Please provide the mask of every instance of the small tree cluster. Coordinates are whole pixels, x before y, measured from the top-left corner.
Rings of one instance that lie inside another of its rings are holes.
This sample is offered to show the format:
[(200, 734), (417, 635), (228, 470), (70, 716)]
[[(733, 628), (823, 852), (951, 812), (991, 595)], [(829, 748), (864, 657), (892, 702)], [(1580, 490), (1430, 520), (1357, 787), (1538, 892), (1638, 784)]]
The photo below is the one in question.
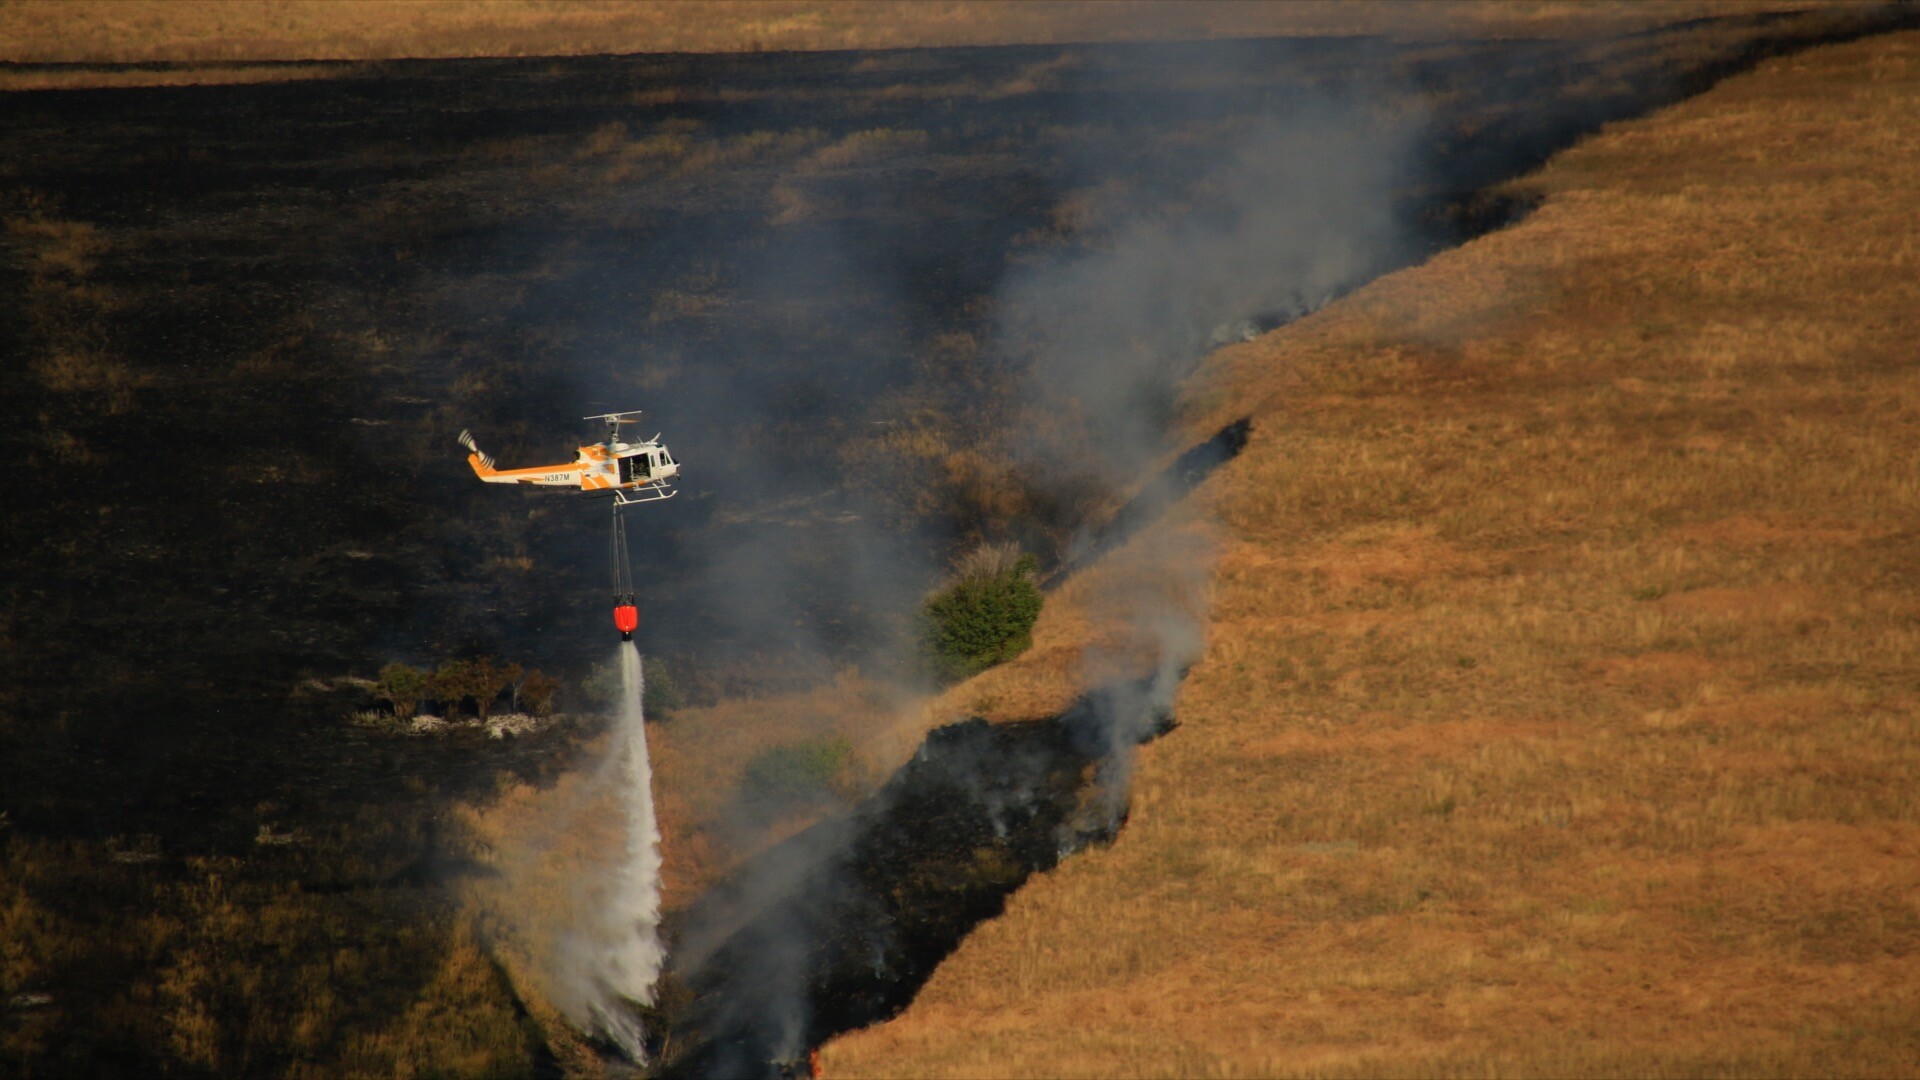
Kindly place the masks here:
[(517, 691), (518, 705), (535, 716), (547, 716), (552, 712), (555, 696), (560, 687), (559, 680), (535, 669), (527, 672), (523, 678)]
[(428, 687), (428, 675), (404, 663), (388, 663), (380, 670), (375, 689), (376, 697), (390, 704), (396, 718), (403, 720), (410, 719), (417, 711), (420, 701), (426, 696)]
[(449, 716), (458, 713), (470, 703), (474, 714), (484, 722), (503, 695), (511, 691), (511, 707), (544, 716), (551, 712), (559, 681), (537, 670), (527, 670), (516, 664), (501, 665), (489, 656), (473, 660), (453, 660), (428, 673), (400, 662), (390, 663), (381, 668), (375, 687), (376, 696), (390, 705), (397, 719), (411, 719), (424, 701), (436, 701)]
[(1004, 546), (971, 553), (956, 566), (958, 581), (927, 599), (922, 610), (920, 640), (923, 655), (936, 677), (947, 682), (955, 682), (1016, 656), (1032, 646), (1031, 631), (1045, 600), (1034, 580), (1039, 566), (1036, 557)]

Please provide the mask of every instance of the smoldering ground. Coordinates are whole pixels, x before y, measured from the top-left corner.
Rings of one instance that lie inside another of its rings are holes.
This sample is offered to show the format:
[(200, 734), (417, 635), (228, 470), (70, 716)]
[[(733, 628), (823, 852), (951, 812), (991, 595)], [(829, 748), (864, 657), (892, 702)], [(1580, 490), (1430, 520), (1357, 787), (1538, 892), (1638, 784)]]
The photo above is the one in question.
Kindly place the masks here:
[(1174, 692), (1200, 651), (1212, 552), (1203, 532), (1191, 525), (1144, 535), (1127, 554), (1127, 566), (1090, 600), (1104, 618), (1121, 623), (1108, 648), (1083, 656), (1079, 684), (1093, 688), (1056, 718), (993, 724), (974, 718), (939, 728), (875, 795), (750, 860), (671, 921), (670, 973), (659, 1018), (669, 1075), (752, 1076), (776, 1071), (834, 1034), (886, 1018), (906, 1006), (937, 965), (980, 921), (997, 915), (1014, 888), (1087, 845), (1112, 841), (1127, 817), (1136, 747), (1172, 729)]
[(887, 1018), (906, 1005), (938, 964), (980, 920), (999, 914), (1007, 896), (1034, 872), (1045, 871), (1079, 849), (1113, 839), (1124, 819), (1126, 767), (1134, 746), (1170, 729), (1172, 694), (1185, 668), (1170, 662), (1152, 677), (1095, 690), (1056, 719), (995, 725), (976, 718), (940, 728), (884, 787), (845, 816), (823, 823), (749, 861), (685, 915), (676, 941), (673, 961), (681, 999), (669, 1018), (667, 1076), (756, 1076), (803, 1061), (808, 1050), (832, 1035)]

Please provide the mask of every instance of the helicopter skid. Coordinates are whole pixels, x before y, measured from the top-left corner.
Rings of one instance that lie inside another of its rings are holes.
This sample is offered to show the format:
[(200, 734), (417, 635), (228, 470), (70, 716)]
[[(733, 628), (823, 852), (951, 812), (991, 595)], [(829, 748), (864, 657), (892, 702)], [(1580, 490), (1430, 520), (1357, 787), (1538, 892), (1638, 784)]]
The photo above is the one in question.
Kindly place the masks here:
[(637, 493), (631, 491), (617, 489), (612, 493), (617, 507), (660, 501), (674, 497), (677, 491), (663, 488), (646, 488)]

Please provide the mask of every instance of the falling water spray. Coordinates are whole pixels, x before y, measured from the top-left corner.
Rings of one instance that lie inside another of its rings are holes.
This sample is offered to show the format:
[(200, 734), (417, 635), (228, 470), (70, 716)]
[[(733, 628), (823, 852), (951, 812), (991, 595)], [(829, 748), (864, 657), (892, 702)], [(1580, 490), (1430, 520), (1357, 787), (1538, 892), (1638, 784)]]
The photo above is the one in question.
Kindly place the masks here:
[(665, 954), (659, 937), (661, 841), (654, 809), (643, 709), (644, 674), (641, 658), (633, 642), (618, 645), (622, 687), (617, 731), (608, 763), (619, 786), (625, 819), (625, 850), (610, 876), (598, 925), (573, 947), (589, 952), (584, 958), (593, 982), (585, 1005), (593, 1028), (620, 1046), (635, 1062), (644, 1059), (643, 1030), (632, 1006), (650, 1004)]

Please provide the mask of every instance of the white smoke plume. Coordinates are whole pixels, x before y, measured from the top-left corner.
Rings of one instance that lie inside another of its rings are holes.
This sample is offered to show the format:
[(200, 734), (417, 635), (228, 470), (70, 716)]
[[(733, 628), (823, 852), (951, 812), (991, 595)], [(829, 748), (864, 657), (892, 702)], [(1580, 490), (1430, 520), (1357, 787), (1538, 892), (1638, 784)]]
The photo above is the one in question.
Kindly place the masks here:
[[(1394, 190), (1406, 174), (1413, 123), (1381, 116), (1358, 99), (1294, 103), (1245, 127), (1212, 161), (1194, 163), (1181, 186), (1141, 191), (1136, 205), (1115, 207), (1089, 242), (1051, 257), (1036, 256), (1010, 272), (997, 289), (990, 340), (1036, 401), (1028, 465), (1092, 460), (1113, 488), (1126, 492), (1169, 450), (1180, 382), (1228, 328), (1252, 321), (1266, 327), (1297, 317), (1401, 258), (1409, 243), (1394, 210)], [(713, 998), (695, 1026), (713, 1041), (680, 1067), (689, 1075), (746, 1073), (767, 1061), (793, 1061), (820, 1032), (816, 995), (848, 931), (835, 920), (860, 904), (868, 881), (849, 860), (866, 856), (853, 827), (817, 830), (764, 856), (679, 941), (681, 973)], [(1092, 575), (1079, 591), (1094, 617), (1118, 630), (1113, 644), (1090, 649), (1081, 664), (1088, 695), (1062, 718), (1077, 751), (1100, 761), (1091, 814), (1054, 837), (1061, 855), (1125, 821), (1138, 745), (1167, 729), (1179, 680), (1202, 653), (1213, 553), (1204, 530), (1170, 524), (1135, 537), (1125, 570)], [(1003, 771), (972, 773), (964, 750), (932, 766), (958, 806), (1031, 814), (1048, 796), (1039, 784), (1010, 790)], [(867, 823), (934, 808), (897, 802), (906, 794), (889, 790), (855, 815)], [(874, 971), (907, 963), (884, 918), (873, 925)], [(1139, 517), (1157, 521), (1188, 489), (1177, 484), (1144, 492)], [(977, 732), (950, 736), (969, 747), (993, 745)]]
[[(1011, 354), (1029, 356), (1033, 392), (1066, 431), (1078, 424), (1098, 467), (1121, 483), (1164, 450), (1180, 382), (1206, 352), (1311, 312), (1330, 298), (1403, 261), (1414, 244), (1396, 210), (1395, 190), (1408, 182), (1422, 115), (1411, 106), (1394, 116), (1357, 97), (1294, 102), (1250, 124), (1183, 188), (1147, 190), (1134, 206), (1121, 205), (1088, 244), (1050, 258), (1037, 258), (1007, 277), (998, 296), (998, 343)], [(1050, 426), (1037, 433), (1038, 453), (1052, 454)]]

